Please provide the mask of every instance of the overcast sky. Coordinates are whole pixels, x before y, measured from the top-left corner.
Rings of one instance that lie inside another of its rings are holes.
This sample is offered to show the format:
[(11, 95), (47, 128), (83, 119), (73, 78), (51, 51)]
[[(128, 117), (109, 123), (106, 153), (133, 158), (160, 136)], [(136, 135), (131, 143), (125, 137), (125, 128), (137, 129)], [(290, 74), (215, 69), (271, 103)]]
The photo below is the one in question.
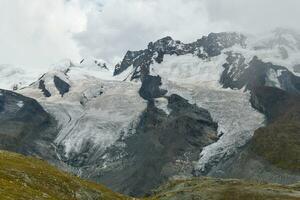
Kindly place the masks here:
[(300, 11), (300, 0), (0, 0), (0, 64), (11, 64), (39, 68), (45, 67), (62, 59), (67, 58), (77, 61), (84, 57), (95, 57), (114, 62), (120, 59), (128, 49), (134, 50), (143, 49), (149, 42), (168, 35), (186, 42), (192, 41), (210, 32), (231, 31), (239, 31), (252, 33), (265, 31), (280, 27), (299, 29)]

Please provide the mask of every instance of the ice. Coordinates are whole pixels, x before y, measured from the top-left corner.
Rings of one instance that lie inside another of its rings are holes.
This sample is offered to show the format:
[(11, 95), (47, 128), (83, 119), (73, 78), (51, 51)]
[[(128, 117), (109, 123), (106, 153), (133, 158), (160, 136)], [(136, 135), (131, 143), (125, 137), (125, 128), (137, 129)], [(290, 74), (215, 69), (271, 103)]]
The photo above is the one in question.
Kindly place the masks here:
[(155, 99), (155, 103), (154, 101), (156, 107), (162, 110), (168, 115), (169, 115), (171, 110), (168, 108), (168, 100), (165, 98), (159, 98)]
[(218, 124), (218, 132), (220, 139), (216, 142), (204, 148), (196, 165), (195, 169), (204, 170), (213, 163), (216, 163), (235, 153), (239, 147), (243, 146), (246, 142), (250, 140), (255, 130), (263, 125), (264, 120), (264, 116), (254, 109), (249, 102), (250, 94), (242, 92), (244, 90), (239, 90), (223, 89), (219, 83), (220, 75), (224, 69), (222, 66), (226, 61), (226, 56), (223, 52), (222, 55), (206, 60), (202, 60), (197, 57), (192, 55), (178, 56), (166, 56), (163, 63), (159, 64), (156, 63), (151, 66), (152, 73), (158, 74), (162, 77), (163, 87), (168, 90), (168, 95), (173, 94), (177, 94), (187, 99), (192, 104), (196, 103), (200, 107), (207, 109), (211, 113), (212, 117)]
[(18, 101), (17, 104), (18, 107), (21, 108), (24, 106), (24, 102), (22, 101)]
[(201, 85), (195, 85), (183, 86), (173, 82), (167, 82), (165, 87), (169, 89), (169, 94), (175, 93), (180, 95), (189, 100), (192, 104), (196, 103), (200, 107), (207, 109), (210, 113), (214, 121), (218, 123), (218, 133), (221, 137), (217, 142), (204, 148), (200, 156), (199, 162), (197, 163), (196, 168), (202, 170), (206, 169), (206, 165), (219, 162), (222, 159), (235, 153), (238, 148), (242, 146), (251, 139), (255, 130), (264, 125), (264, 115), (256, 111), (251, 105), (249, 101), (250, 97), (250, 93), (245, 93), (239, 90), (234, 90), (218, 88), (206, 87), (205, 84)]
[(267, 74), (266, 86), (281, 88), (281, 85), (278, 79), (278, 78), (281, 74), (281, 71), (277, 72), (274, 69), (270, 69)]
[(220, 161), (221, 159), (225, 159), (236, 152), (238, 148), (246, 144), (251, 138), (256, 129), (264, 125), (264, 115), (256, 111), (251, 105), (249, 101), (250, 97), (250, 94), (239, 91), (229, 90), (210, 90), (202, 87), (195, 89), (193, 97), (198, 105), (210, 111), (213, 118), (218, 124), (218, 134), (221, 136), (217, 142), (205, 147), (201, 153), (199, 161), (196, 168), (201, 170), (205, 170), (207, 164), (211, 164)]
[[(138, 91), (141, 84), (112, 80), (104, 80), (83, 74), (74, 77), (72, 73), (68, 75), (68, 81), (71, 86), (71, 90), (62, 97), (57, 93), (53, 93), (54, 95), (48, 98), (41, 96), (41, 91), (36, 87), (32, 86), (22, 90), (23, 94), (36, 98), (42, 104), (44, 108), (56, 118), (59, 123), (60, 130), (55, 142), (56, 145), (64, 147), (65, 157), (70, 155), (79, 154), (87, 147), (96, 151), (100, 154), (122, 137), (126, 137), (128, 130), (135, 126), (138, 121), (141, 114), (146, 108), (146, 101), (139, 96)], [(85, 103), (81, 104), (84, 97)], [(51, 72), (51, 78), (54, 72)]]
[(167, 79), (169, 81), (174, 81), (182, 85), (186, 85), (193, 84), (195, 85), (200, 84), (204, 84), (208, 87), (214, 87), (212, 88), (220, 87), (218, 82), (222, 73), (224, 69), (222, 66), (225, 62), (226, 56), (225, 54), (205, 60), (199, 59), (198, 57), (191, 54), (179, 56), (173, 55), (166, 55), (163, 62), (161, 64), (155, 63), (150, 66), (151, 72), (152, 74), (156, 74), (160, 75), (163, 79)]

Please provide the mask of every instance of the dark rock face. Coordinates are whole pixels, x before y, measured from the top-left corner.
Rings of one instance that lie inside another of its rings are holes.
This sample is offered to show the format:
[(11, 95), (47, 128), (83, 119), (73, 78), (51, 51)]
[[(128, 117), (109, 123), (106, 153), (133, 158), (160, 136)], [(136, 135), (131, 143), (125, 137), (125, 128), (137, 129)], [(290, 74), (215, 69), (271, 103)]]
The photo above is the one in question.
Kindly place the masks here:
[(221, 76), (220, 82), (224, 88), (239, 89), (246, 88), (244, 89), (252, 91), (255, 87), (269, 86), (276, 87), (275, 83), (269, 79), (269, 74), (272, 72), (276, 74), (280, 74), (277, 78), (281, 88), (288, 92), (295, 93), (300, 93), (300, 77), (296, 76), (284, 67), (263, 62), (256, 57), (253, 58), (249, 64), (246, 64), (243, 55), (236, 53), (228, 52), (227, 62), (222, 66), (225, 68)]
[(39, 80), (39, 89), (41, 89), (45, 97), (50, 97), (51, 95), (51, 93), (46, 89), (45, 82), (44, 80)]
[(292, 72), (288, 71), (283, 71), (281, 75), (280, 77), (279, 75), (279, 81), (281, 85), (281, 86), (284, 90), (294, 94), (299, 94), (300, 92), (300, 77), (294, 75)]
[(151, 100), (152, 99), (161, 97), (167, 93), (167, 91), (159, 88), (162, 85), (160, 76), (154, 76), (146, 75), (143, 79), (141, 89), (140, 87), (139, 93), (141, 97), (147, 100)]
[(187, 44), (174, 40), (170, 37), (166, 37), (154, 42), (149, 43), (148, 48), (144, 50), (136, 51), (128, 51), (125, 56), (123, 60), (120, 64), (115, 67), (114, 75), (117, 75), (121, 73), (126, 70), (129, 66), (133, 66), (134, 71), (131, 77), (131, 80), (138, 78), (141, 76), (140, 72), (142, 67), (147, 68), (155, 61), (161, 63), (165, 55), (178, 55), (192, 54), (196, 55), (200, 58), (204, 59), (220, 55), (223, 49), (231, 47), (236, 44), (243, 46), (245, 46), (246, 37), (242, 35), (235, 33), (212, 33), (207, 36), (203, 37), (195, 42)]
[(253, 107), (265, 115), (268, 121), (269, 122), (273, 121), (285, 113), (287, 108), (285, 106), (290, 100), (290, 95), (286, 92), (280, 89), (272, 87), (256, 87), (251, 93), (251, 97), (250, 101)]
[[(248, 66), (244, 63), (245, 60), (243, 56), (239, 54), (233, 55), (229, 54), (228, 58), (227, 59), (227, 63), (223, 65), (225, 69), (221, 77), (221, 82), (226, 89), (228, 87), (232, 89), (236, 88), (239, 89), (245, 87), (246, 90), (251, 90), (255, 87), (263, 86), (266, 84), (266, 80), (267, 74), (269, 69), (280, 70), (284, 70), (285, 68), (279, 66), (275, 66), (270, 63), (264, 63), (261, 61), (256, 57), (254, 57)], [(230, 71), (229, 72), (229, 67), (234, 64), (234, 68)]]
[(34, 100), (10, 91), (0, 90), (0, 149), (21, 153), (27, 155), (36, 155), (51, 160), (57, 159), (52, 146), (51, 145), (57, 134), (55, 120)]
[[(142, 196), (148, 193), (173, 176), (180, 175), (192, 176), (193, 170), (193, 162), (198, 160), (201, 151), (203, 147), (216, 141), (217, 139), (217, 125), (212, 119), (208, 111), (188, 103), (188, 101), (177, 95), (172, 95), (167, 97), (168, 103), (168, 107), (171, 111), (169, 115), (156, 107), (153, 101), (150, 101), (137, 126), (133, 131), (135, 132), (107, 150), (105, 156), (105, 160), (92, 161), (98, 165), (91, 168), (84, 168), (83, 174), (90, 178), (106, 185), (116, 191), (135, 196)], [(105, 162), (106, 168), (99, 167)]]
[(222, 50), (233, 46), (236, 44), (241, 45), (239, 46), (245, 47), (246, 45), (245, 43), (246, 37), (242, 35), (235, 33), (210, 33), (206, 38), (204, 35), (204, 37), (196, 42), (199, 45), (203, 46), (204, 51), (208, 54), (209, 57), (212, 57), (220, 55)]
[(285, 91), (278, 91), (273, 88), (261, 88), (255, 95), (257, 98), (260, 105), (265, 108), (263, 111), (268, 118), (268, 125), (257, 130), (256, 130), (253, 138), (249, 145), (250, 150), (259, 156), (263, 158), (276, 167), (293, 173), (298, 177), (298, 181), (300, 181), (300, 105), (300, 95), (288, 93)]
[(68, 93), (71, 86), (67, 83), (61, 79), (57, 76), (54, 76), (54, 82), (55, 86), (63, 98), (64, 94)]

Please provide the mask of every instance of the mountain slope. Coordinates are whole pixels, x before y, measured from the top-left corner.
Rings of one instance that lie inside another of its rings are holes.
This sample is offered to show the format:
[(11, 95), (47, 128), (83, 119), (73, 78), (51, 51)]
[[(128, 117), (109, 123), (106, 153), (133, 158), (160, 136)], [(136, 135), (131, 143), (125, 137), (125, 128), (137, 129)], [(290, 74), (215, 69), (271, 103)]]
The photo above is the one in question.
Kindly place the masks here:
[(263, 86), (255, 88), (251, 93), (251, 99), (252, 105), (266, 115), (267, 121), (266, 126), (256, 130), (252, 139), (237, 153), (226, 161), (214, 166), (213, 168), (207, 175), (220, 177), (223, 178), (241, 178), (249, 180), (255, 180), (272, 182), (284, 184), (294, 183), (300, 180), (300, 173), (299, 169), (300, 163), (300, 150), (299, 111), (299, 95), (290, 93), (277, 88)]
[(24, 199), (29, 200), (38, 200), (36, 199), (45, 200), (94, 200), (98, 199), (109, 200), (119, 200), (132, 199), (113, 192), (102, 186), (80, 179), (79, 178), (60, 171), (50, 165), (44, 161), (29, 157), (25, 157), (17, 154), (4, 151), (0, 151), (0, 198), (3, 200), (7, 200), (11, 199), (18, 200)]
[(199, 178), (201, 179), (178, 180), (173, 181), (161, 187), (156, 191), (153, 199), (162, 200), (187, 200), (194, 199), (225, 200), (291, 200), (295, 200), (299, 199), (300, 195), (300, 185), (283, 186), (274, 184), (258, 183), (252, 182), (248, 182), (237, 180), (232, 179), (227, 180), (207, 178)]
[[(167, 37), (149, 44), (147, 49), (133, 52), (129, 51), (120, 64), (116, 66), (115, 74), (123, 73), (128, 75), (128, 80), (140, 81), (145, 85), (145, 77), (152, 76), (161, 76), (163, 90), (167, 90), (167, 95), (178, 94), (201, 107), (207, 109), (218, 124), (220, 140), (204, 148), (200, 155), (199, 163), (195, 167), (195, 174), (253, 179), (284, 183), (290, 183), (299, 180), (299, 175), (292, 169), (299, 164), (300, 154), (297, 153), (299, 148), (298, 138), (299, 134), (297, 127), (299, 123), (296, 119), (289, 125), (282, 115), (275, 124), (270, 124), (270, 115), (283, 107), (287, 107), (291, 110), (295, 109), (292, 105), (281, 102), (275, 105), (276, 99), (284, 98), (285, 94), (299, 95), (300, 80), (297, 68), (300, 62), (299, 57), (300, 50), (299, 46), (300, 40), (299, 34), (291, 31), (279, 29), (264, 38), (254, 38), (232, 33), (221, 33), (211, 34), (193, 43), (185, 44)], [(268, 98), (269, 92), (261, 93), (262, 98), (260, 104), (265, 103), (264, 107), (254, 104), (255, 94), (260, 87), (270, 87), (276, 91), (277, 87), (281, 92), (273, 98)], [(284, 163), (295, 166), (283, 169), (278, 167), (279, 162)], [(256, 152), (250, 153), (248, 143), (254, 144)], [(296, 116), (298, 111), (296, 109), (291, 116)], [(266, 129), (255, 129), (267, 125)], [(270, 132), (267, 134), (258, 134), (264, 131)], [(238, 93), (240, 98), (234, 98)], [(281, 138), (285, 138), (281, 145)], [(266, 117), (265, 121), (261, 113)], [(289, 151), (289, 145), (293, 148)], [(276, 148), (271, 147), (276, 144)], [(283, 155), (287, 155), (286, 160)], [(204, 42), (208, 39), (208, 43)], [(255, 131), (255, 136), (252, 140)]]
[(52, 145), (53, 140), (57, 135), (57, 123), (52, 116), (47, 113), (39, 103), (35, 100), (10, 91), (0, 89), (0, 149), (12, 151), (28, 155), (34, 155), (53, 160), (57, 159), (55, 151)]
[[(166, 98), (166, 111), (168, 108), (169, 114), (164, 110), (157, 108), (154, 104), (150, 103), (148, 105), (135, 129), (135, 133), (123, 139), (124, 147), (115, 145), (107, 150), (105, 156), (110, 159), (106, 160), (104, 170), (98, 167), (89, 169), (87, 173), (88, 177), (105, 184), (117, 191), (134, 196), (143, 196), (169, 179), (175, 176), (192, 176), (193, 170), (193, 162), (197, 161), (200, 153), (204, 147), (218, 140), (217, 133), (217, 125), (206, 110), (190, 104), (180, 96), (172, 95)], [(94, 164), (99, 165), (104, 161), (100, 160)], [(121, 155), (117, 159), (115, 155)]]
[[(54, 70), (44, 74), (41, 78), (29, 86), (18, 91), (21, 93), (35, 98), (43, 105), (44, 109), (54, 116), (58, 122), (58, 134), (53, 142), (60, 161), (69, 166), (73, 172), (81, 176), (104, 184), (119, 192), (134, 195), (143, 195), (171, 177), (181, 174), (192, 176), (193, 168), (193, 162), (197, 161), (202, 148), (218, 140), (217, 133), (217, 125), (206, 110), (189, 102), (185, 99), (177, 95), (166, 95), (160, 88), (160, 77), (148, 76), (148, 82), (144, 84), (119, 80), (119, 77), (111, 77), (111, 80), (106, 80), (101, 76), (93, 76), (89, 69), (85, 70), (76, 66), (70, 66), (64, 69)], [(151, 175), (162, 174), (152, 181), (144, 177), (145, 174)], [(143, 150), (139, 147), (148, 147)], [(58, 85), (56, 80), (60, 80)], [(152, 161), (154, 165), (149, 165)]]
[(299, 122), (300, 118), (300, 96), (297, 94), (293, 94), (274, 88), (263, 87), (256, 89), (253, 99), (257, 100), (253, 104), (263, 111), (269, 119), (269, 125), (266, 127), (258, 129), (255, 133), (252, 141), (250, 145), (252, 150), (267, 160), (274, 165), (280, 168), (292, 171), (300, 175), (300, 126)]

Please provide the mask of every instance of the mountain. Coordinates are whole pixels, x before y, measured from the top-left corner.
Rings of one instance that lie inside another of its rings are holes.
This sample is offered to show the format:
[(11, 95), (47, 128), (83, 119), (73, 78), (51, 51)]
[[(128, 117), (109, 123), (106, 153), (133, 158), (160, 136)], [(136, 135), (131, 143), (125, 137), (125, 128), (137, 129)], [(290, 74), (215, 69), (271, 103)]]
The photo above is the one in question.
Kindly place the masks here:
[[(178, 95), (162, 96), (158, 99), (147, 100), (142, 98), (139, 92), (141, 85), (137, 83), (123, 82), (123, 78), (111, 76), (111, 80), (105, 80), (91, 75), (90, 68), (85, 69), (72, 66), (67, 69), (61, 69), (48, 72), (30, 86), (19, 91), (38, 100), (48, 112), (57, 119), (59, 132), (54, 141), (60, 160), (69, 166), (73, 172), (79, 175), (105, 184), (118, 191), (134, 195), (142, 195), (166, 181), (173, 175), (191, 175), (193, 170), (192, 165), (193, 160), (196, 160), (203, 147), (217, 141), (217, 125), (212, 119), (211, 115), (204, 109), (190, 103)], [(149, 177), (162, 174), (152, 181), (144, 181), (143, 174), (148, 174)], [(157, 158), (158, 154), (165, 158)], [(141, 149), (140, 146), (149, 148)], [(148, 163), (154, 163), (153, 167)], [(83, 70), (87, 70), (86, 74)]]
[[(50, 122), (39, 130), (33, 131), (32, 140), (25, 140), (26, 145), (30, 144), (33, 151), (10, 150), (29, 155), (36, 155), (54, 164), (79, 176), (104, 184), (115, 191), (134, 196), (144, 196), (170, 179), (181, 177), (210, 176), (222, 178), (234, 178), (264, 181), (285, 184), (293, 184), (300, 180), (299, 163), (299, 111), (298, 106), (300, 83), (298, 66), (300, 62), (300, 38), (298, 34), (290, 30), (278, 29), (271, 33), (260, 36), (245, 35), (240, 33), (212, 33), (194, 42), (186, 44), (168, 37), (152, 42), (143, 50), (127, 52), (122, 61), (113, 68), (96, 59), (83, 59), (79, 64), (68, 60), (58, 63), (28, 86), (20, 88), (10, 95), (18, 97), (13, 103), (23, 98), (35, 99), (37, 106), (42, 108), (38, 114), (47, 116)], [(7, 107), (8, 112), (14, 113), (17, 108), (16, 104)], [(23, 138), (19, 137), (10, 144), (15, 145)], [(12, 126), (5, 130), (14, 130)], [(26, 111), (21, 110), (16, 116)]]

